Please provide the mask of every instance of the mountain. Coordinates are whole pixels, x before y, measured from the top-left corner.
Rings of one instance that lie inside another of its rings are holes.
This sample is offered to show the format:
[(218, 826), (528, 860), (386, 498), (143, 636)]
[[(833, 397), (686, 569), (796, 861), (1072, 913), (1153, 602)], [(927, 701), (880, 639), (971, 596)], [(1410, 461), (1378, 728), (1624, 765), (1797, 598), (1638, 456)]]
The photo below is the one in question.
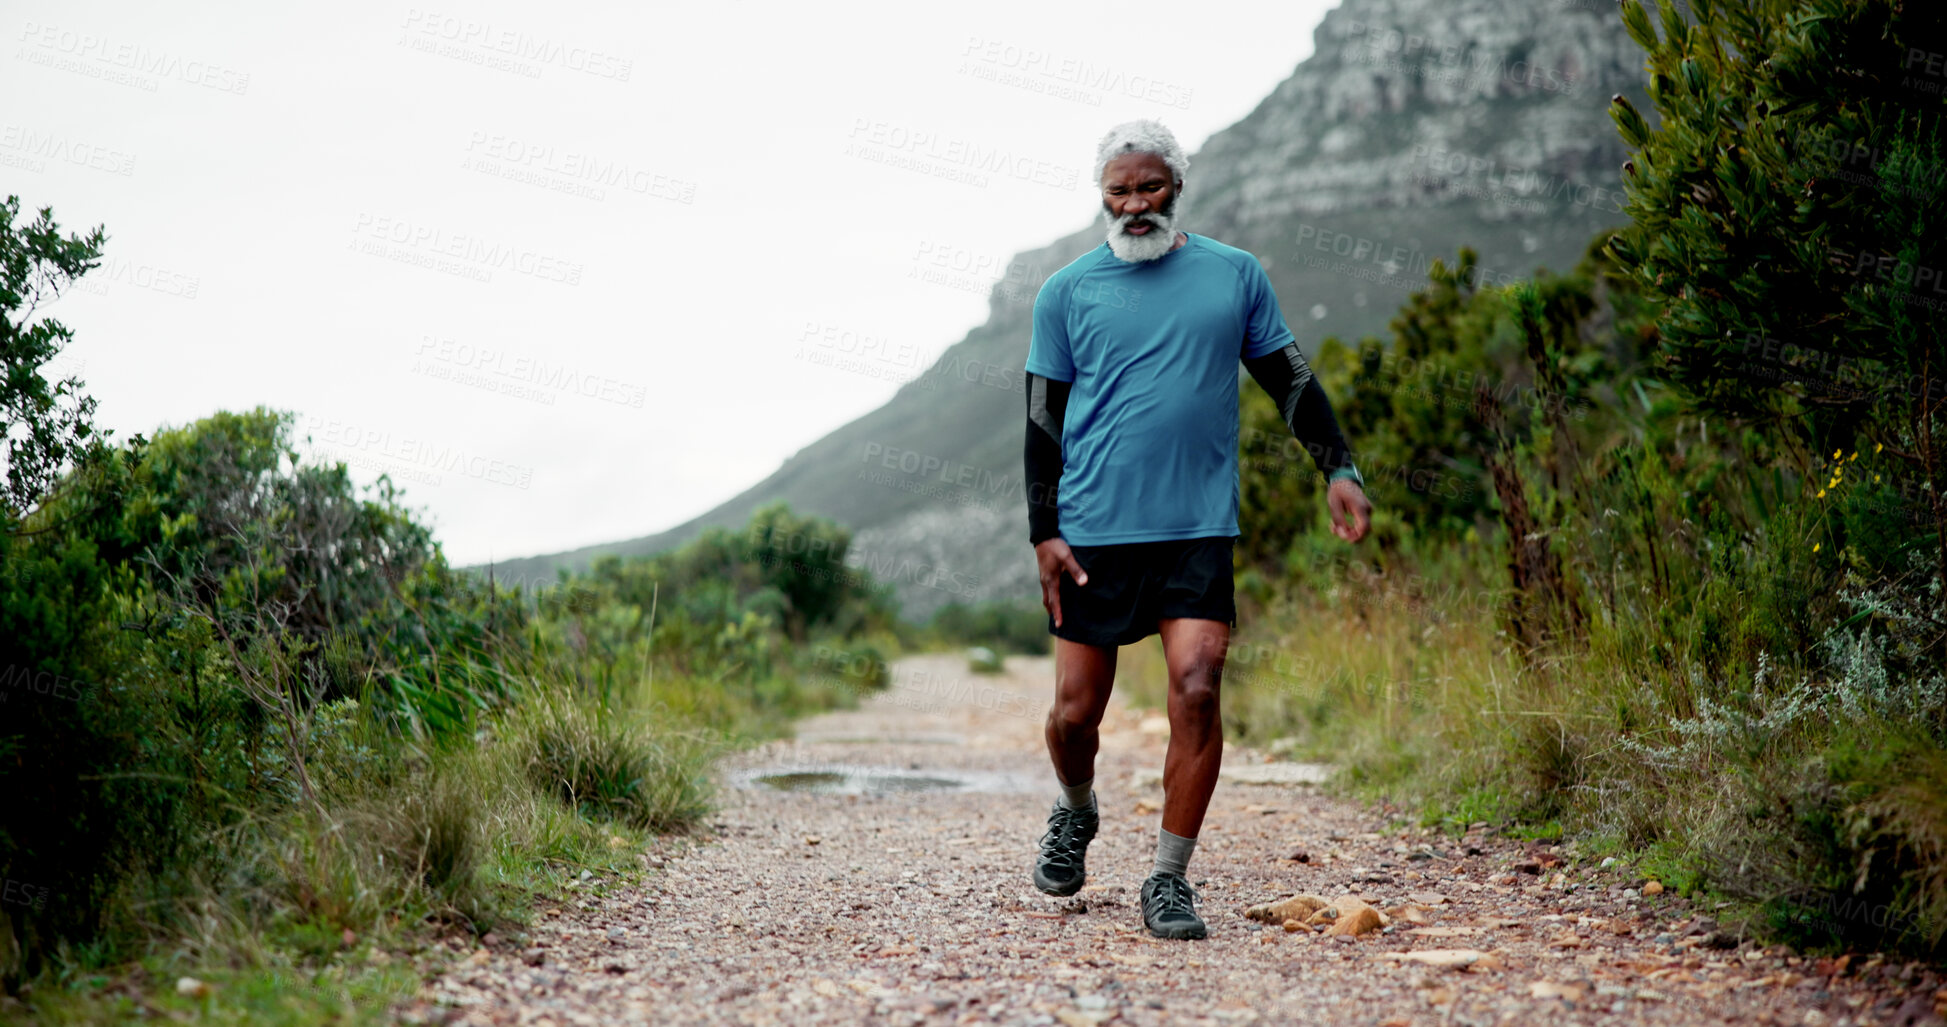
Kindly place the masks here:
[[(1350, 339), (1383, 332), (1392, 313), (1424, 280), (1428, 265), (1467, 244), (1479, 252), (1483, 278), (1496, 283), (1575, 263), (1596, 231), (1624, 222), (1619, 177), (1625, 151), (1605, 110), (1613, 93), (1641, 100), (1643, 54), (1626, 36), (1614, 4), (1595, 0), (1346, 0), (1316, 28), (1314, 52), (1243, 120), (1217, 133), (1192, 157), (1181, 209), (1185, 229), (1252, 251), (1266, 267), (1291, 326), (1308, 352), (1327, 335)], [(1036, 596), (1033, 560), (1027, 544), (1020, 455), (1025, 417), (1022, 377), (1033, 297), (1047, 275), (1103, 241), (1099, 222), (1018, 257), (991, 292), (989, 317), (886, 404), (797, 452), (777, 472), (710, 512), (663, 534), (499, 564), (501, 580), (553, 581), (557, 567), (582, 568), (597, 554), (641, 555), (677, 545), (710, 526), (739, 527), (762, 504), (783, 499), (797, 510), (831, 517), (856, 531), (850, 563), (896, 585), (906, 615), (921, 620), (947, 601)]]

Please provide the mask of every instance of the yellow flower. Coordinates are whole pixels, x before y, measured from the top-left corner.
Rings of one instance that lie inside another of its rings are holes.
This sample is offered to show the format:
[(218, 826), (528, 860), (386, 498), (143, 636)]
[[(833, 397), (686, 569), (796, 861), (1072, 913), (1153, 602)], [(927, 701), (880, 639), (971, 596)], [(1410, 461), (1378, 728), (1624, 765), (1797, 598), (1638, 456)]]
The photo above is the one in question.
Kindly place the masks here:
[(1831, 459), (1837, 460), (1841, 458), (1841, 450), (1835, 449)]
[(1880, 482), (1880, 476), (1876, 473), (1873, 477), (1874, 482)]
[(1854, 451), (1847, 459), (1850, 461), (1855, 461), (1858, 455), (1858, 451)]
[(1817, 494), (1816, 498), (1823, 498), (1826, 494), (1826, 489), (1821, 489)]
[(1822, 543), (1815, 543), (1815, 544), (1812, 550), (1815, 553), (1819, 552), (1822, 546)]
[(1877, 455), (1883, 448), (1883, 444), (1877, 444), (1874, 451)]

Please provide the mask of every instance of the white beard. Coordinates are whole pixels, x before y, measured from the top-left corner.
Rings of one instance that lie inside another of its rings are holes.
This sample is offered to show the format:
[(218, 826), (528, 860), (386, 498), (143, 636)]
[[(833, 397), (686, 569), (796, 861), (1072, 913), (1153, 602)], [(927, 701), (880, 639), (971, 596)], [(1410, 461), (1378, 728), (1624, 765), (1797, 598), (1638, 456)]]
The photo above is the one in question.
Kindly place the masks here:
[[(1167, 254), (1174, 247), (1177, 231), (1175, 213), (1165, 214), (1153, 211), (1140, 215), (1127, 215), (1112, 219), (1105, 210), (1102, 217), (1108, 222), (1107, 241), (1114, 255), (1125, 262), (1135, 263), (1153, 261)], [(1129, 223), (1138, 219), (1149, 221), (1153, 227), (1143, 235), (1130, 235), (1125, 230)]]

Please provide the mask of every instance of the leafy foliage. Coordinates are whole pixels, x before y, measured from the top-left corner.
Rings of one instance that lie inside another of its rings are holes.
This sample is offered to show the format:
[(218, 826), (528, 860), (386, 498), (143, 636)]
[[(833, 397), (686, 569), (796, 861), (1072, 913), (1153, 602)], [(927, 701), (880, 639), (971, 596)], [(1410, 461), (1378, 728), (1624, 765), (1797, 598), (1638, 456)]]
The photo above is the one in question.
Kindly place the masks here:
[(81, 393), (82, 383), (72, 376), (49, 383), (40, 371), (72, 337), (72, 331), (58, 320), (36, 314), (39, 307), (56, 298), (76, 279), (98, 265), (106, 236), (99, 226), (84, 236), (70, 233), (64, 238), (49, 209), (43, 207), (35, 221), (15, 227), (21, 209), (17, 195), (0, 202), (0, 372), (0, 439), (4, 439), (7, 474), (4, 510), (8, 522), (18, 521), (52, 486), (65, 467), (78, 458), (93, 437), (93, 400)]
[(1820, 453), (1870, 445), (1903, 465), (1893, 473), (1916, 484), (1922, 513), (1947, 555), (1937, 417), (1947, 396), (1947, 354), (1941, 332), (1947, 295), (1947, 99), (1938, 70), (1947, 45), (1947, 13), (1938, 5), (1875, 0), (1809, 0), (1788, 4), (1727, 0), (1695, 4), (1692, 22), (1663, 7), (1659, 25), (1633, 0), (1622, 5), (1624, 26), (1648, 54), (1649, 94), (1662, 119), (1654, 128), (1621, 97), (1611, 111), (1634, 155), (1624, 178), (1634, 225), (1611, 243), (1614, 255), (1667, 311), (1658, 326), (1669, 375), (1703, 411), (1761, 428), (1807, 474)]

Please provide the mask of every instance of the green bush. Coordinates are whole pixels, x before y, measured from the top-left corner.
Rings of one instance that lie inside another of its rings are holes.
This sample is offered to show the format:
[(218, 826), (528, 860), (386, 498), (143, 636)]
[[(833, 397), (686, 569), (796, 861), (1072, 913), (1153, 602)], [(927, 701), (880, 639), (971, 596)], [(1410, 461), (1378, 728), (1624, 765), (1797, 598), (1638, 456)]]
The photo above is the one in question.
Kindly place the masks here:
[(1004, 668), (1002, 657), (993, 650), (983, 646), (976, 646), (967, 649), (968, 669), (975, 673), (986, 674), (1001, 673)]
[(1002, 654), (1047, 655), (1050, 646), (1046, 611), (1037, 603), (1017, 601), (988, 601), (970, 605), (957, 602), (948, 603), (935, 612), (927, 626), (926, 632), (939, 643), (956, 646), (984, 646)]

